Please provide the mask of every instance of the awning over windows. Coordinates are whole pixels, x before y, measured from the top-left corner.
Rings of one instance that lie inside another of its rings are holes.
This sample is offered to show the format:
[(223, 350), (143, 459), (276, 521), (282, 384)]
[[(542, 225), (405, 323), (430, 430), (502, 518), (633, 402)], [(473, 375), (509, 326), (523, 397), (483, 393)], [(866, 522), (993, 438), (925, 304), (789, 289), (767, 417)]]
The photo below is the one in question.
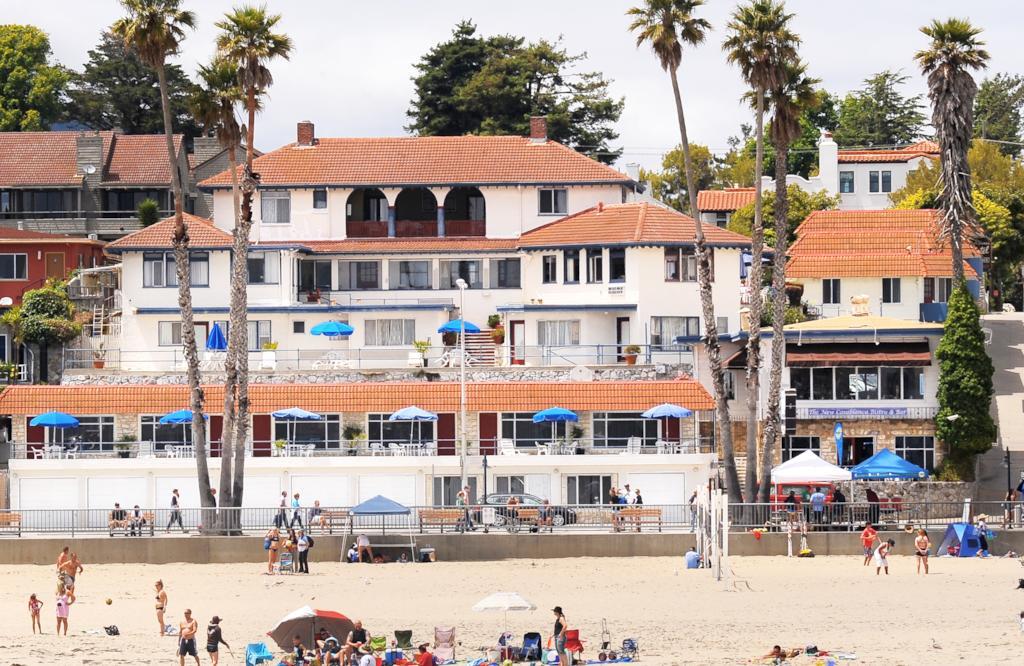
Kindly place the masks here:
[(725, 369), (745, 369), (747, 364), (747, 351), (745, 346), (738, 351), (731, 355), (726, 361), (724, 365)]
[(787, 344), (786, 362), (789, 367), (826, 367), (868, 365), (885, 366), (931, 366), (931, 352), (927, 342), (913, 342), (911, 343), (850, 343), (807, 344), (799, 345), (792, 343)]

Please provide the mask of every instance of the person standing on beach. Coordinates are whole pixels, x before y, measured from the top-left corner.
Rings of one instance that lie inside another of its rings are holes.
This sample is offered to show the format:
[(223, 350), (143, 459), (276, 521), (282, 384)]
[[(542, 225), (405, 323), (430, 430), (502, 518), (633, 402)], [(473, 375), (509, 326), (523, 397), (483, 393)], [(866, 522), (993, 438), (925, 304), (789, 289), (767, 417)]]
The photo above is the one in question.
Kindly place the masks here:
[(155, 596), (156, 601), (155, 605), (156, 615), (159, 626), (159, 635), (162, 637), (166, 635), (165, 613), (167, 605), (168, 599), (162, 580), (157, 580), (155, 584), (156, 595)]
[(64, 563), (71, 558), (70, 557), (69, 546), (64, 546), (58, 556), (56, 563), (58, 574), (59, 576), (61, 571), (62, 573)]
[(32, 625), (33, 634), (35, 634), (38, 626), (38, 633), (42, 635), (41, 621), (40, 614), (43, 603), (37, 599), (36, 594), (32, 593), (28, 602), (28, 604)]
[(171, 526), (175, 523), (177, 523), (182, 532), (185, 532), (183, 525), (180, 508), (179, 493), (178, 489), (174, 488), (172, 491), (170, 503), (170, 519), (164, 533), (169, 533)]
[(211, 620), (207, 630), (207, 640), (206, 651), (210, 656), (212, 665), (215, 666), (219, 663), (219, 644), (223, 644), (230, 649), (230, 647), (222, 636), (222, 631), (220, 626), (221, 618), (215, 615)]
[(921, 567), (923, 562), (925, 574), (929, 574), (929, 568), (928, 561), (930, 546), (930, 542), (925, 529), (919, 529), (914, 542), (915, 546), (915, 554), (917, 561), (917, 573), (920, 574)]
[(298, 573), (302, 573), (309, 574), (308, 561), (309, 550), (311, 545), (311, 540), (309, 536), (305, 534), (304, 530), (300, 528), (297, 535), (296, 545), (298, 556)]
[(270, 529), (265, 537), (265, 546), (268, 552), (268, 559), (266, 575), (273, 575), (273, 571), (274, 563), (277, 561), (278, 551), (280, 544), (280, 533), (277, 527)]
[(861, 533), (860, 538), (864, 551), (865, 558), (863, 563), (864, 567), (868, 565), (872, 558), (874, 541), (877, 539), (877, 531), (872, 527), (872, 523), (868, 522)]
[(895, 543), (892, 539), (886, 541), (881, 543), (875, 550), (873, 555), (876, 567), (876, 575), (879, 575), (883, 567), (887, 576), (889, 572), (887, 557)]
[(559, 660), (559, 666), (569, 666), (571, 660), (566, 650), (566, 638), (567, 622), (561, 606), (555, 606), (552, 610), (555, 616), (554, 630), (555, 650)]
[(814, 493), (810, 496), (810, 500), (814, 523), (819, 525), (824, 523), (824, 517), (826, 498), (820, 487), (816, 487)]
[(61, 627), (63, 626), (65, 636), (67, 636), (69, 612), (70, 605), (74, 604), (74, 599), (73, 595), (69, 595), (65, 587), (62, 585), (58, 587), (56, 602), (56, 633), (60, 636)]
[(297, 522), (301, 529), (303, 526), (301, 514), (300, 495), (297, 491), (295, 492), (291, 501), (291, 507), (293, 514), (289, 527), (294, 527)]
[(59, 575), (59, 586), (63, 586), (71, 600), (74, 601), (76, 597), (74, 591), (76, 578), (78, 574), (84, 571), (80, 561), (75, 551), (70, 553), (61, 566), (61, 572)]
[(179, 666), (184, 666), (185, 660), (185, 656), (192, 656), (195, 660), (197, 666), (201, 666), (200, 665), (196, 644), (196, 636), (198, 629), (198, 624), (196, 620), (192, 618), (191, 609), (184, 609), (184, 620), (179, 624), (179, 643), (177, 653), (179, 657)]

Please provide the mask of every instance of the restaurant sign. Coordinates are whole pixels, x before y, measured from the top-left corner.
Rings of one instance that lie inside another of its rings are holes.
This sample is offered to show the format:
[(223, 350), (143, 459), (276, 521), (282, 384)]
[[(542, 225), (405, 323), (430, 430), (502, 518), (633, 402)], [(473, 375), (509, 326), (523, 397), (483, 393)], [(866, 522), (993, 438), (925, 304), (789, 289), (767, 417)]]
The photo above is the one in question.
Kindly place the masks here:
[(835, 419), (855, 417), (900, 418), (907, 418), (909, 413), (908, 408), (894, 407), (839, 407), (833, 408), (813, 407), (807, 409), (808, 418), (822, 418)]

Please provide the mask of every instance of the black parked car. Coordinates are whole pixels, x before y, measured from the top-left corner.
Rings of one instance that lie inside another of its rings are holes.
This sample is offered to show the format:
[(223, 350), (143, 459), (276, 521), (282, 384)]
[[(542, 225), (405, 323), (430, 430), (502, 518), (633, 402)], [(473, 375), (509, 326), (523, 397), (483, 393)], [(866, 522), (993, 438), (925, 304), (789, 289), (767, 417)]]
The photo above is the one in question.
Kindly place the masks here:
[[(544, 499), (534, 495), (522, 493), (492, 493), (486, 497), (483, 504), (488, 507), (494, 507), (495, 513), (494, 526), (501, 527), (505, 525), (508, 514), (507, 505), (510, 498), (514, 496), (524, 508), (542, 508)], [(546, 510), (550, 512), (553, 527), (576, 523), (577, 517), (575, 511), (567, 507), (552, 505), (548, 505)]]

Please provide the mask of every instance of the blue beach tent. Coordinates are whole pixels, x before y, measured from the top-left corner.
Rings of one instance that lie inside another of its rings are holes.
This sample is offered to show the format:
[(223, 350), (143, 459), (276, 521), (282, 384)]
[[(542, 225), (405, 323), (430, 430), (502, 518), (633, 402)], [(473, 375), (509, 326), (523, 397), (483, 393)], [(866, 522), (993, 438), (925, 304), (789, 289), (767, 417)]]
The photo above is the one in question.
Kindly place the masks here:
[(963, 557), (974, 557), (980, 549), (980, 542), (977, 527), (967, 523), (951, 523), (947, 527), (944, 537), (936, 552), (936, 556), (943, 556), (952, 555), (948, 549), (952, 547), (958, 549), (954, 556)]
[(912, 463), (897, 455), (888, 449), (881, 449), (880, 451), (851, 469), (852, 479), (921, 479), (928, 478), (929, 474), (927, 470)]

